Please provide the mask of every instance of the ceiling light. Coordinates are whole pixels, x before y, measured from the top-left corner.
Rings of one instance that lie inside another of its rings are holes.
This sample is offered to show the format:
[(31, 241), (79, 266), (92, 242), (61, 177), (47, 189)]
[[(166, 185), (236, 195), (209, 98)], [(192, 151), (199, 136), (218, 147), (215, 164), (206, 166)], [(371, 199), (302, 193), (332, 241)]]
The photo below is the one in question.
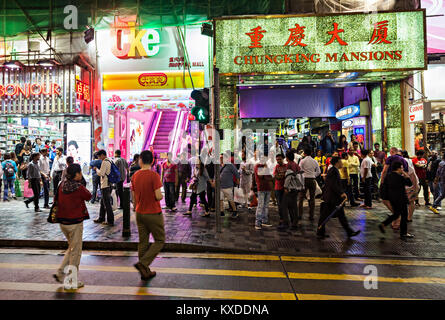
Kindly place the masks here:
[(3, 62), (3, 66), (10, 69), (19, 69), (24, 67), (23, 63), (19, 62), (21, 61), (14, 60), (10, 60), (12, 61), (8, 61), (4, 63)]
[(313, 87), (317, 87), (317, 85), (313, 85)]
[(295, 88), (295, 86), (291, 86), (291, 88)]

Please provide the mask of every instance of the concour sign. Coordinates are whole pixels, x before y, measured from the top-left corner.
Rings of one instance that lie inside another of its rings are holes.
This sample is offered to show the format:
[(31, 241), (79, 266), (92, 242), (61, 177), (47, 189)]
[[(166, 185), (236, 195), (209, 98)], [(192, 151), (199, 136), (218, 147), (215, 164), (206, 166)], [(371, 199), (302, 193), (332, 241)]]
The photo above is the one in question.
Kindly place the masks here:
[(402, 12), (382, 12), (374, 14), (353, 13), (316, 16), (312, 15), (290, 16), (277, 16), (237, 18), (223, 18), (215, 20), (215, 51), (216, 65), (222, 75), (312, 72), (349, 71), (403, 70), (426, 69), (427, 64), (425, 40), (425, 9)]
[(431, 119), (431, 103), (429, 102), (420, 102), (409, 106), (409, 122), (412, 123), (420, 122), (425, 121), (430, 121)]

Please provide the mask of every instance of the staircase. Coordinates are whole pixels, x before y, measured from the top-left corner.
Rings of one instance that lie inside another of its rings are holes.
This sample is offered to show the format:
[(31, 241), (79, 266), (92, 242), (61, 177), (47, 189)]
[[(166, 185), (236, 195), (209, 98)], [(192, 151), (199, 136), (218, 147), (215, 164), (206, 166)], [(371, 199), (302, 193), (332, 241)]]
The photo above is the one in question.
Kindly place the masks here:
[(161, 117), (157, 131), (155, 134), (155, 138), (153, 143), (153, 147), (155, 154), (159, 155), (161, 153), (165, 153), (169, 152), (170, 142), (168, 139), (170, 132), (174, 129), (177, 113), (176, 111), (164, 111), (161, 116)]

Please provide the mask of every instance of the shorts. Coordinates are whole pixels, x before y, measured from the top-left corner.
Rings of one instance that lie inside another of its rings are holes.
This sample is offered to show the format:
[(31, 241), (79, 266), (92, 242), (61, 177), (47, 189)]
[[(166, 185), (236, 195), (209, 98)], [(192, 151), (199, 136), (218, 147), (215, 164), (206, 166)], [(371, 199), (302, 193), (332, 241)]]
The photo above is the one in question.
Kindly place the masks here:
[(225, 200), (230, 201), (234, 201), (233, 196), (233, 189), (231, 188), (224, 188), (226, 189), (221, 189), (220, 198), (221, 201)]

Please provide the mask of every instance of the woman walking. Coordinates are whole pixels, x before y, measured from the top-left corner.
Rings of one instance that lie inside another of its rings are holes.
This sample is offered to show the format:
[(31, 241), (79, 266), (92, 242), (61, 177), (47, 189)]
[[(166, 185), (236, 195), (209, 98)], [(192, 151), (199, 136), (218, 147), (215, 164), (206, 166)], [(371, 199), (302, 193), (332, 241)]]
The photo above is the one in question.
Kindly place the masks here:
[(59, 186), (56, 200), (58, 207), (56, 215), (57, 221), (68, 242), (68, 248), (62, 263), (54, 276), (55, 280), (61, 283), (64, 283), (64, 276), (69, 274), (70, 279), (75, 282), (69, 287), (65, 287), (65, 289), (76, 289), (84, 286), (83, 282), (77, 280), (78, 273), (82, 252), (83, 221), (90, 218), (88, 212), (85, 202), (90, 200), (92, 196), (91, 194), (82, 183), (83, 178), (81, 168), (79, 164), (72, 164), (66, 170), (66, 176)]
[(213, 186), (213, 183), (210, 178), (204, 165), (199, 161), (195, 168), (193, 173), (191, 186), (192, 192), (190, 199), (189, 210), (183, 214), (186, 215), (191, 215), (193, 207), (197, 202), (198, 195), (200, 199), (200, 203), (204, 205), (205, 209), (205, 213), (202, 217), (209, 217), (210, 215), (209, 210), (209, 206), (206, 197), (207, 182), (210, 182)]

